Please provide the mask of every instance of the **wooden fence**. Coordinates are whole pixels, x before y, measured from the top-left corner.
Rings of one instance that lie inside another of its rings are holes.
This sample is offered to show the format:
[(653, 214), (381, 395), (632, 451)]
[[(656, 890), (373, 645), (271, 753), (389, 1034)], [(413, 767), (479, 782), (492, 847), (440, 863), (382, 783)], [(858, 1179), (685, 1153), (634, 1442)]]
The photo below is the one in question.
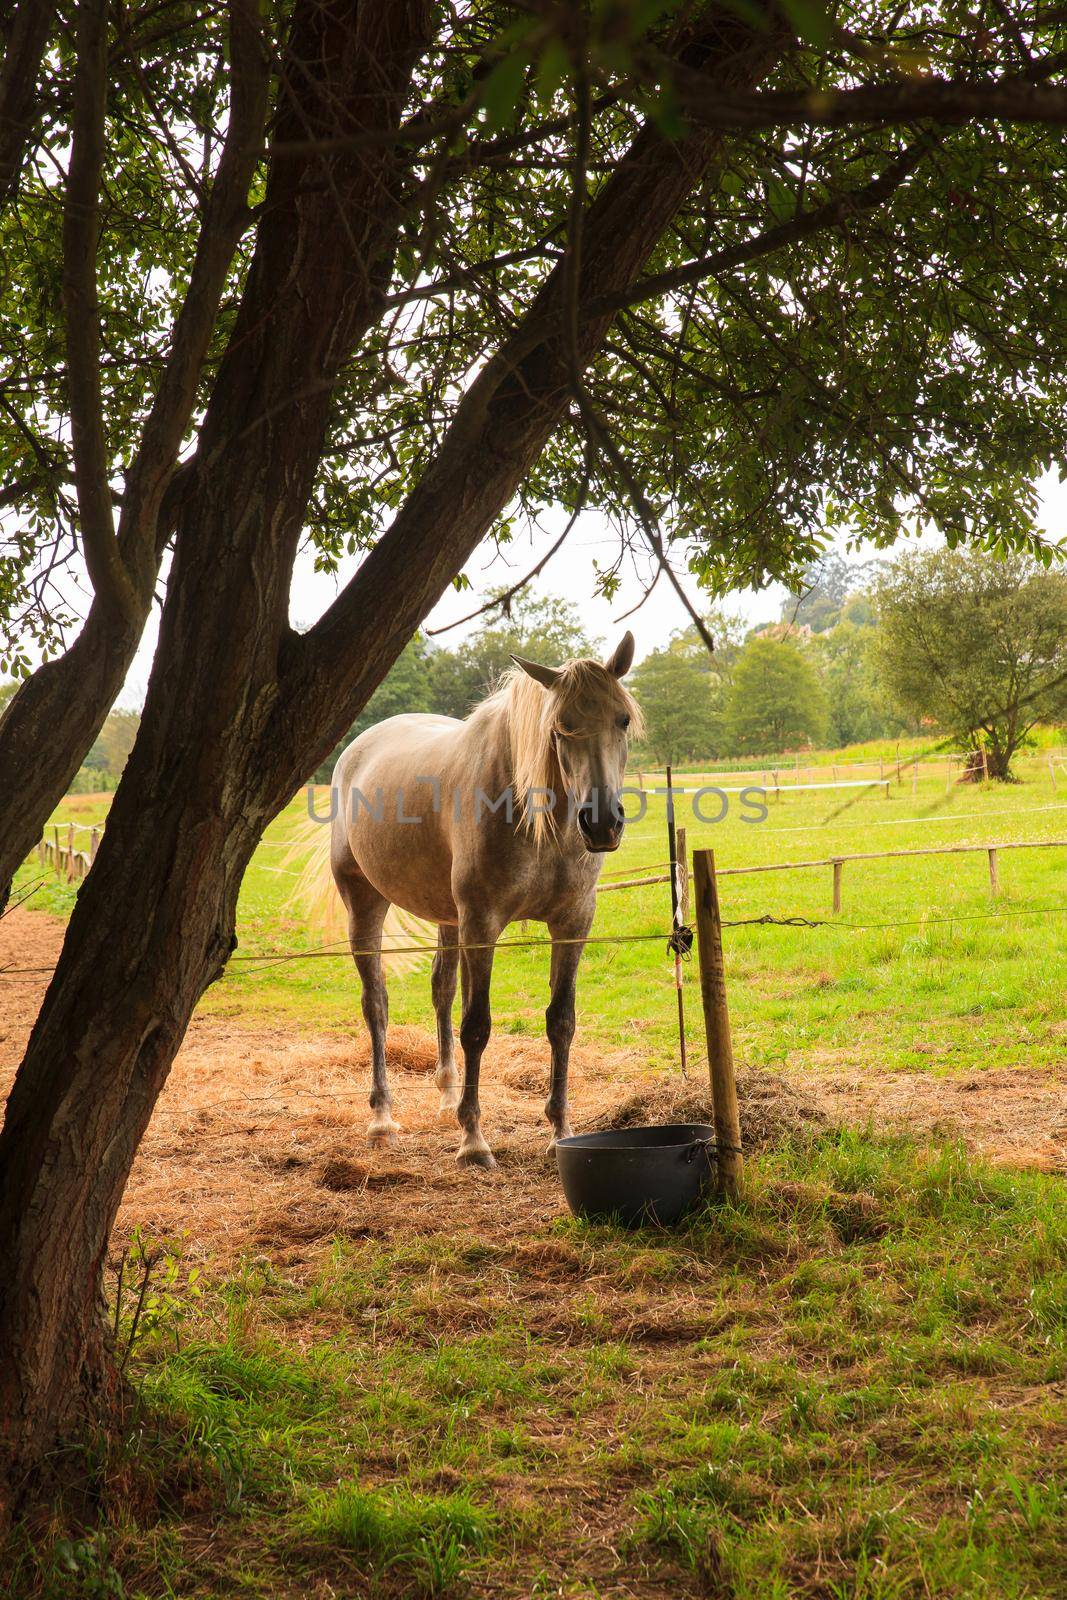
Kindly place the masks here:
[[(966, 760), (964, 754), (953, 752), (901, 756), (898, 751), (896, 756), (859, 761), (807, 763), (798, 755), (790, 762), (777, 761), (754, 767), (706, 772), (675, 772), (676, 781), (714, 785), (720, 778), (749, 779), (752, 785), (779, 792), (816, 787), (845, 787), (845, 782), (839, 782), (838, 774), (871, 773), (870, 781), (881, 784), (887, 781), (902, 785), (910, 778), (913, 790), (917, 788), (921, 768), (930, 771), (941, 770), (949, 787), (960, 777)], [(1067, 751), (1059, 749), (1019, 753), (1016, 760), (1032, 760), (1047, 768), (1053, 787), (1057, 788), (1057, 775), (1067, 778)], [(657, 787), (665, 783), (665, 772), (651, 767), (631, 773), (640, 789)], [(862, 781), (853, 775), (853, 784)]]
[[(984, 852), (987, 856), (990, 888), (993, 897), (999, 893), (999, 853), (1011, 850), (1053, 848), (1067, 848), (1067, 840), (1040, 840), (1036, 841), (1009, 841), (979, 844), (959, 844), (878, 852), (859, 852), (816, 859), (716, 869), (718, 877), (830, 867), (832, 875), (831, 902), (833, 912), (838, 913), (842, 908), (842, 883), (844, 868), (847, 862)], [(629, 880), (598, 884), (597, 893), (604, 893), (669, 882), (671, 873), (659, 873)]]
[[(101, 829), (97, 826), (69, 824), (52, 826), (52, 838), (45, 836), (38, 842), (37, 853), (40, 863), (51, 865), (54, 871), (69, 882), (84, 878), (95, 858), (98, 849)], [(88, 850), (78, 849), (75, 844), (75, 833), (89, 832)]]

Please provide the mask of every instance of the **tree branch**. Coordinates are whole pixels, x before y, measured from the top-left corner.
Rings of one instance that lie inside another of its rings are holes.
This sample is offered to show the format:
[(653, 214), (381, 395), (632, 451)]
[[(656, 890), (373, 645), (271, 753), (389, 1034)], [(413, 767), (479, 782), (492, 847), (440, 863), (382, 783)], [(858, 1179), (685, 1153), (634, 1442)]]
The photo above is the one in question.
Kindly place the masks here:
[(140, 626), (142, 608), (115, 535), (101, 397), (99, 304), (97, 299), (96, 258), (100, 230), (99, 189), (103, 165), (107, 82), (106, 0), (83, 0), (78, 9), (76, 40), (77, 53), (72, 116), (72, 138), (63, 223), (63, 284), (73, 461), (85, 558), (94, 589), (106, 606), (131, 625)]
[(15, 192), (29, 136), (36, 101), (37, 77), (56, 9), (53, 0), (22, 0), (11, 22), (0, 77), (0, 203)]
[(194, 407), (199, 378), (236, 248), (248, 221), (247, 195), (258, 160), (258, 149), (267, 108), (270, 70), (261, 38), (257, 0), (229, 0), (230, 103), (227, 130), (215, 177), (205, 203), (197, 249), (183, 302), (175, 322), (171, 348), (128, 480), (126, 499), (129, 510), (120, 529), (123, 551), (138, 567), (138, 578), (153, 577), (160, 552), (156, 529), (160, 500), (172, 473)]
[(1067, 51), (1061, 51), (1035, 62), (1023, 73), (985, 82), (935, 77), (838, 89), (721, 94), (699, 73), (660, 57), (652, 57), (658, 73), (669, 73), (686, 115), (698, 125), (717, 128), (754, 129), (815, 124), (834, 127), (858, 123), (900, 123), (927, 119), (946, 125), (982, 120), (1061, 125), (1067, 123), (1067, 88), (1051, 86), (1042, 81), (1067, 69)]
[(584, 309), (587, 316), (622, 310), (761, 258), (822, 231), (842, 224), (851, 216), (872, 210), (889, 200), (939, 141), (926, 133), (915, 140), (876, 179), (836, 195), (828, 201), (737, 245), (729, 246), (679, 267), (638, 280), (630, 289), (589, 302)]

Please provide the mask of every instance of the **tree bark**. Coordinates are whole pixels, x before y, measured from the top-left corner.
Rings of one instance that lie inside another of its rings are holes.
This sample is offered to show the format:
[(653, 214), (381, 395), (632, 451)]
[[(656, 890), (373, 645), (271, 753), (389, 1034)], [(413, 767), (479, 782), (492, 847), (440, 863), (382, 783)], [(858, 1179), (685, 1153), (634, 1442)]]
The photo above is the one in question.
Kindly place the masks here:
[[(350, 586), (310, 635), (294, 637), (286, 617), (292, 561), (323, 440), (332, 385), (372, 310), (400, 210), (389, 145), (375, 140), (329, 162), (326, 184), (303, 184), (307, 154), (277, 159), (244, 301), (202, 430), (200, 451), (213, 470), (200, 473), (180, 516), (175, 557), (144, 717), (93, 870), (79, 895), (59, 963), (15, 1084), (0, 1142), (0, 1409), (5, 1472), (34, 1461), (110, 1391), (106, 1343), (98, 1336), (96, 1300), (108, 1235), (134, 1156), (196, 1002), (231, 954), (240, 879), (266, 824), (338, 738), (510, 497), (566, 408), (570, 352), (563, 348), (561, 282), (556, 274), (530, 313), (541, 332), (532, 343), (519, 333), (474, 382), (431, 468)], [(420, 6), (387, 0), (360, 6), (352, 23), (310, 1), (292, 51), (303, 64), (299, 106), (282, 107), (276, 137), (295, 145), (293, 126), (336, 132), (337, 107), (363, 128), (399, 118), (402, 90), (429, 24)], [(607, 293), (635, 280), (668, 223), (714, 159), (719, 136), (703, 132), (677, 145), (650, 128), (591, 207), (584, 234), (582, 294)], [(722, 22), (713, 63), (725, 79), (752, 83), (772, 58), (773, 43), (729, 19)], [(580, 360), (589, 362), (611, 325), (608, 314), (580, 323)]]
[(22, 686), (0, 718), (0, 912), (8, 900), (13, 875), (35, 844), (49, 815), (62, 798), (101, 728), (131, 664), (147, 618), (160, 561), (192, 470), (176, 470), (177, 457), (195, 402), (198, 381), (234, 253), (245, 226), (247, 198), (268, 101), (269, 72), (260, 34), (255, 0), (229, 0), (231, 88), (229, 125), (215, 178), (206, 201), (198, 246), (184, 301), (175, 322), (171, 355), (145, 425), (140, 448), (128, 474), (116, 553), (132, 578), (139, 607), (132, 619), (116, 613), (106, 594), (95, 594), (81, 632), (64, 655), (42, 665)]
[[(0, 1148), (0, 1467), (8, 1483), (115, 1392), (106, 1339), (99, 1333), (98, 1296), (107, 1239), (134, 1155), (195, 1002), (231, 952), (237, 888), (266, 818), (258, 802), (258, 741), (275, 705), (279, 641), (286, 629), (291, 564), (322, 445), (331, 390), (352, 343), (369, 321), (400, 215), (394, 146), (376, 141), (328, 163), (327, 183), (307, 181), (315, 153), (284, 155), (272, 163), (263, 219), (243, 301), (200, 434), (198, 469), (182, 506), (158, 652), (139, 737), (119, 788), (96, 862), (78, 898), (59, 963), (9, 1100)], [(307, 0), (298, 9), (283, 66), (275, 135), (280, 142), (397, 126), (413, 65), (429, 36), (429, 12), (420, 0), (340, 0), (332, 8)]]
[(0, 203), (7, 200), (16, 190), (27, 143), (33, 123), (33, 115), (37, 97), (37, 78), (56, 9), (52, 0), (21, 0), (11, 19), (6, 37), (3, 63), (0, 69)]

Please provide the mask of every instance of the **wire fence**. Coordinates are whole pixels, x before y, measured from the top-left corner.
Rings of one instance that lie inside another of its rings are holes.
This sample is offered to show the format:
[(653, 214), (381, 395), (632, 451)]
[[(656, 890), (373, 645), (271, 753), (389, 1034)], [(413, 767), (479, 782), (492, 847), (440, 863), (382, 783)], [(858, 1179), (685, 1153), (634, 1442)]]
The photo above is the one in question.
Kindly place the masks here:
[[(1067, 900), (1050, 905), (938, 915), (925, 911), (913, 918), (870, 919), (814, 918), (805, 915), (764, 913), (742, 918), (721, 919), (719, 926), (725, 929), (762, 928), (809, 929), (827, 928), (866, 931), (932, 926), (986, 920), (1016, 920), (1031, 917), (1067, 915)], [(433, 956), (438, 947), (434, 941), (360, 949), (351, 948), (346, 939), (311, 949), (233, 954), (226, 965), (247, 975), (305, 961), (385, 957), (397, 955)], [(673, 929), (613, 935), (607, 934), (568, 938), (518, 938), (450, 945), (450, 949), (463, 952), (510, 949), (543, 949), (550, 952), (554, 946), (624, 945), (657, 942), (669, 948)], [(22, 967), (10, 965), (0, 966), (0, 979), (51, 976), (56, 970), (56, 964)], [(17, 904), (27, 901), (32, 891), (25, 892)], [(16, 908), (13, 904), (3, 915)]]

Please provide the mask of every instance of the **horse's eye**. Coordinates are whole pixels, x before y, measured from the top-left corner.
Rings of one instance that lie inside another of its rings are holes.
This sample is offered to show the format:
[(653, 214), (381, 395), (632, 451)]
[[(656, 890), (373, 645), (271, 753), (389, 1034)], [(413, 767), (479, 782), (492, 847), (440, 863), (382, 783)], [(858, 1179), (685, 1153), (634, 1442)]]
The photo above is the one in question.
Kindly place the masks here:
[(627, 729), (630, 725), (631, 719), (629, 715), (624, 714), (618, 718), (618, 724), (621, 729)]

